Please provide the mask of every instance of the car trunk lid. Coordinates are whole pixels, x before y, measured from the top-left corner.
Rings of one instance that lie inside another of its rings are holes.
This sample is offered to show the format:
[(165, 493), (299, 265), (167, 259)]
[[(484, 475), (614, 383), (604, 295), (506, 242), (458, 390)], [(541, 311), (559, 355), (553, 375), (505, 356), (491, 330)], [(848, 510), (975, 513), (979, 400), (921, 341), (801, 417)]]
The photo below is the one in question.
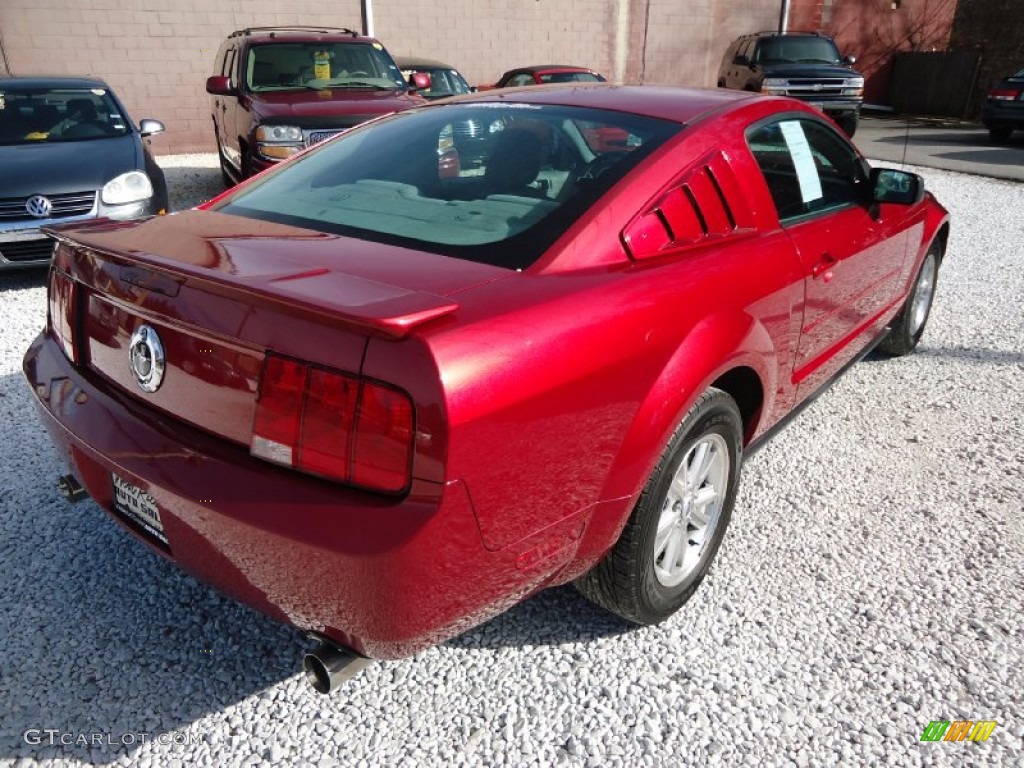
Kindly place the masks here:
[[(55, 259), (56, 269), (72, 275), (75, 285), (65, 310), (74, 336), (70, 344), (78, 361), (122, 391), (192, 425), (241, 444), (249, 444), (262, 366), (268, 351), (358, 375), (370, 335), (398, 341), (423, 324), (457, 312), (459, 306), (453, 295), (509, 274), (504, 270), (292, 227), (209, 212), (193, 211), (140, 223), (103, 221), (49, 231), (62, 243)], [(165, 360), (164, 378), (156, 391), (146, 391), (128, 357), (132, 338), (143, 326), (156, 332)]]

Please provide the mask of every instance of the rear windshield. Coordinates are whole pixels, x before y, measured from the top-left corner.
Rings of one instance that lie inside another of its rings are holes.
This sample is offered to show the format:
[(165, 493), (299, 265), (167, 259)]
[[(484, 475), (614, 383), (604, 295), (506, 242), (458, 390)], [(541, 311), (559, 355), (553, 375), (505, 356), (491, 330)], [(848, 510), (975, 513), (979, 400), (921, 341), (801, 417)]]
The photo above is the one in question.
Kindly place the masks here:
[(520, 269), (532, 264), (558, 237), (628, 171), (683, 127), (679, 123), (602, 110), (501, 102), (430, 107), (410, 111), (357, 128), (288, 163), (214, 207), (221, 212), (410, 247), (479, 262)]
[(0, 144), (29, 144), (91, 140), (124, 135), (130, 131), (130, 124), (106, 89), (55, 89), (36, 88), (32, 89), (0, 89)]
[(794, 63), (813, 63), (840, 64), (840, 58), (836, 45), (829, 39), (813, 37), (777, 37), (761, 40), (757, 46), (756, 61), (763, 63), (779, 62)]
[(310, 89), (314, 90), (335, 89), (374, 89), (391, 90), (405, 87), (401, 73), (391, 58), (379, 44), (347, 42), (341, 43), (303, 43), (279, 42), (251, 46), (249, 50), (244, 80), (251, 91), (260, 92)]
[(553, 72), (541, 74), (540, 79), (544, 84), (553, 83), (584, 82), (606, 82), (602, 76), (589, 72)]

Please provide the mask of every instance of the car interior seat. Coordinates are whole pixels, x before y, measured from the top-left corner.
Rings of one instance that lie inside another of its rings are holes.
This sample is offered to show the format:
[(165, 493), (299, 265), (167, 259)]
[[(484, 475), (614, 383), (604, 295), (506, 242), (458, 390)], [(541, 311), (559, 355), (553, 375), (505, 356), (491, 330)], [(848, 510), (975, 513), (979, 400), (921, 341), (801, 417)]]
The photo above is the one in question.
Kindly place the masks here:
[(253, 64), (252, 79), (252, 86), (257, 88), (262, 87), (278, 85), (278, 70), (273, 63), (262, 61), (257, 61)]
[(545, 191), (529, 185), (537, 179), (543, 164), (545, 147), (541, 139), (533, 133), (527, 130), (507, 129), (499, 134), (490, 154), (484, 173), (485, 186), (488, 194), (504, 194), (531, 197), (546, 197)]
[(65, 127), (61, 134), (65, 138), (89, 138), (104, 135), (108, 135), (112, 132), (109, 123), (99, 116), (94, 100), (86, 98), (74, 98), (67, 101), (66, 108)]
[(31, 118), (31, 129), (34, 131), (47, 132), (60, 122), (60, 117), (58, 109), (55, 105), (43, 104), (38, 104), (33, 108)]

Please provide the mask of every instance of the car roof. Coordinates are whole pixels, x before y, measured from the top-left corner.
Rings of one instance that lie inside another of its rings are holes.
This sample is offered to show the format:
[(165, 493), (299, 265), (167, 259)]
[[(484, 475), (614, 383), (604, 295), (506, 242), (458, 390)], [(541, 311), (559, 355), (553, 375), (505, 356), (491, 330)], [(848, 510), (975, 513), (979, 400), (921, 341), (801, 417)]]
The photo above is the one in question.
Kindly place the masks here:
[(761, 38), (772, 37), (788, 37), (792, 38), (799, 37), (806, 37), (828, 39), (832, 39), (829, 35), (818, 32), (809, 32), (789, 31), (785, 32), (771, 31), (761, 31), (745, 37), (757, 37)]
[(0, 88), (8, 89), (31, 88), (69, 89), (78, 88), (101, 88), (110, 90), (109, 85), (102, 79), (94, 77), (51, 76), (18, 76), (0, 75)]
[(501, 102), (587, 107), (630, 113), (691, 124), (706, 113), (731, 104), (764, 97), (751, 92), (713, 88), (699, 88), (643, 85), (620, 85), (609, 83), (574, 83), (489, 90), (450, 99), (448, 103), (487, 102)]
[(408, 57), (396, 56), (395, 60), (401, 69), (446, 69), (455, 70), (456, 67), (436, 60), (416, 57)]
[(505, 75), (516, 73), (531, 73), (535, 74), (539, 72), (552, 71), (595, 72), (591, 68), (574, 65), (554, 64), (548, 64), (546, 65), (533, 65), (515, 68), (507, 71)]
[(363, 44), (380, 43), (375, 38), (361, 35), (353, 30), (346, 28), (314, 27), (253, 27), (233, 32), (228, 38), (244, 40), (252, 44), (265, 44), (279, 42), (323, 42), (329, 40), (336, 42), (346, 41)]

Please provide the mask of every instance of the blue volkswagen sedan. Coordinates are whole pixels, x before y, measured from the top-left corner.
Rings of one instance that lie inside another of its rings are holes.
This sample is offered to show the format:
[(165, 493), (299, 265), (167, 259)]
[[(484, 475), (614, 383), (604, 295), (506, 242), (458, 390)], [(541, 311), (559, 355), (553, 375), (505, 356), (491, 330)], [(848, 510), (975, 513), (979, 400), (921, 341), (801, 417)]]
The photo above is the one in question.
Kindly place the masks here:
[(0, 270), (49, 264), (53, 242), (39, 229), (44, 226), (102, 217), (125, 220), (159, 214), (167, 209), (166, 179), (142, 139), (165, 130), (162, 122), (146, 119), (136, 126), (107, 83), (94, 78), (0, 77)]

